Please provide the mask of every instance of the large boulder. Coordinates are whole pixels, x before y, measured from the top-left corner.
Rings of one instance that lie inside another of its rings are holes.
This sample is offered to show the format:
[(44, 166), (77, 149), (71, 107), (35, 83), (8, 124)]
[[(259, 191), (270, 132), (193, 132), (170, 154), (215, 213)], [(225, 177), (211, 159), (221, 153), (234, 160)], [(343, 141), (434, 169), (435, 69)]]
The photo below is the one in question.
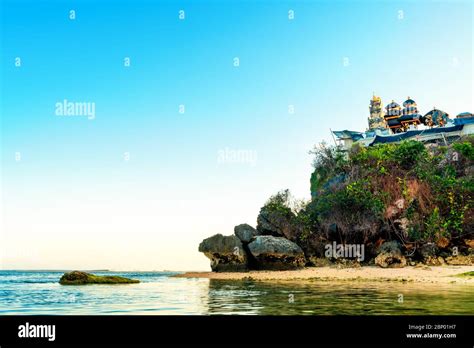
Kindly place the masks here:
[(399, 243), (395, 241), (389, 241), (391, 242), (386, 242), (381, 245), (378, 250), (378, 254), (375, 260), (375, 264), (383, 268), (398, 268), (405, 267), (407, 263), (406, 259), (402, 253)]
[(260, 235), (269, 235), (279, 237), (284, 237), (290, 240), (295, 241), (299, 233), (297, 229), (291, 222), (292, 218), (292, 213), (283, 212), (276, 210), (262, 208), (257, 218), (257, 230)]
[(247, 245), (250, 252), (256, 261), (258, 269), (280, 270), (295, 269), (304, 266), (306, 262), (303, 250), (296, 244), (284, 238), (280, 237), (268, 236), (257, 236)]
[(234, 227), (234, 232), (237, 237), (245, 244), (250, 242), (252, 238), (258, 235), (259, 234), (257, 230), (251, 226), (247, 224), (241, 224)]
[(211, 261), (211, 270), (217, 272), (231, 272), (246, 271), (248, 268), (248, 258), (241, 241), (236, 235), (228, 236), (224, 236), (220, 234), (218, 234), (203, 240), (199, 246), (199, 251), (204, 253)]
[(419, 248), (419, 253), (423, 259), (424, 260), (426, 260), (435, 257), (439, 251), (439, 250), (436, 244), (434, 243), (426, 243)]

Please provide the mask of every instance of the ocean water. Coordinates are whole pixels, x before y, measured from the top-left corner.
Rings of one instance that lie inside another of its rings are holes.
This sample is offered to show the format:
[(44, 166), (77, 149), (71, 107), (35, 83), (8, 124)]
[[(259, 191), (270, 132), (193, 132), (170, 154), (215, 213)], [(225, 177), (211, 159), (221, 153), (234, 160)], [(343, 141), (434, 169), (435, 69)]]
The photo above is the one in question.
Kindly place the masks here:
[(296, 281), (288, 282), (226, 281), (220, 280), (176, 278), (172, 272), (93, 272), (102, 275), (119, 275), (141, 280), (140, 284), (63, 286), (57, 283), (63, 272), (19, 271), (0, 271), (0, 315), (16, 314), (33, 315), (73, 315), (100, 314), (125, 315), (200, 315), (223, 314), (262, 315), (399, 315), (470, 314), (474, 313), (474, 286), (455, 284), (440, 285), (386, 282), (375, 283), (351, 282)]

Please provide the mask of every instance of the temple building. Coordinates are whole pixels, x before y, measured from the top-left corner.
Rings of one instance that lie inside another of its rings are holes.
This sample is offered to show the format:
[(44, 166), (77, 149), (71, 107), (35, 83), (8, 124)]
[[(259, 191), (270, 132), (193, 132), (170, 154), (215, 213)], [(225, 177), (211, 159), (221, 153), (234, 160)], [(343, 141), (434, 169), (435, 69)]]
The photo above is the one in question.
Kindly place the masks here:
[(398, 119), (401, 115), (401, 106), (392, 100), (392, 102), (390, 103), (385, 107), (386, 111), (384, 118), (389, 128), (393, 130), (393, 129), (397, 129), (399, 128), (399, 124)]
[(388, 126), (393, 133), (398, 133), (405, 132), (410, 129), (417, 129), (421, 122), (421, 116), (418, 112), (417, 103), (409, 97), (403, 104), (403, 108), (400, 107), (400, 105), (393, 101), (385, 107), (386, 111), (384, 118)]
[[(444, 126), (448, 123), (449, 119), (449, 115), (445, 112), (434, 108), (433, 109), (423, 116), (423, 123), (426, 125), (430, 127), (437, 126)], [(459, 118), (459, 114), (458, 117), (456, 118)]]
[(368, 119), (369, 129), (386, 129), (387, 125), (384, 119), (382, 108), (382, 102), (380, 97), (374, 95), (370, 102), (369, 111), (369, 117)]
[(385, 113), (382, 108), (382, 101), (380, 97), (374, 95), (371, 100), (369, 107), (368, 128), (365, 132), (361, 132), (345, 130), (332, 132), (340, 143), (348, 150), (354, 143), (358, 143), (364, 146), (369, 146), (380, 143), (384, 143), (399, 142), (406, 139), (412, 139), (424, 142), (440, 142), (447, 143), (460, 137), (467, 134), (474, 134), (474, 115), (468, 112), (464, 112), (451, 119), (447, 113), (441, 110), (434, 108), (424, 115), (420, 114), (418, 107), (415, 101), (409, 97), (405, 100), (401, 106), (393, 100), (385, 106)]

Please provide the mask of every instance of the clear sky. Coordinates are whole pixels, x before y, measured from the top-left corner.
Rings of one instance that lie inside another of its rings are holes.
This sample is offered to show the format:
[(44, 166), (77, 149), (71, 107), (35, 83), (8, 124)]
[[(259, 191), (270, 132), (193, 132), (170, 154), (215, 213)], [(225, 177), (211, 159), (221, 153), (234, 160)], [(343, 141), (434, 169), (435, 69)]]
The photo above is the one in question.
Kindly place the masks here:
[[(369, 101), (373, 92), (382, 97), (384, 105), (393, 99), (401, 104), (410, 95), (423, 113), (435, 106), (453, 116), (464, 111), (473, 111), (473, 6), (471, 1), (168, 1), (45, 1), (1, 0), (1, 122), (2, 218), (0, 240), (0, 267), (4, 269), (28, 269), (209, 270), (209, 260), (197, 251), (200, 240), (217, 233), (232, 234), (234, 225), (245, 222), (255, 226), (258, 210), (270, 195), (288, 187), (296, 197), (309, 198), (311, 159), (307, 151), (323, 140), (332, 141), (329, 129), (366, 130)], [(75, 115), (65, 116), (56, 111), (64, 101), (94, 105), (93, 118), (74, 110)]]

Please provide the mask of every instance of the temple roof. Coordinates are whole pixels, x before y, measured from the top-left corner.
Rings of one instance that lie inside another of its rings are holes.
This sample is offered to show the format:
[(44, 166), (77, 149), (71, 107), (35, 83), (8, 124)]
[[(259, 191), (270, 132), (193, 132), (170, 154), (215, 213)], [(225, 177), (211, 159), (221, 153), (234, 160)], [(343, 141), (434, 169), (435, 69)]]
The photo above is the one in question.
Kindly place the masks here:
[(408, 98), (403, 104), (404, 107), (414, 105), (416, 106), (417, 105), (415, 101), (409, 97)]
[(397, 108), (395, 107), (399, 107), (401, 106), (397, 103), (393, 101), (392, 102), (388, 104), (385, 108), (388, 109)]
[(473, 114), (469, 112), (464, 112), (460, 113), (455, 117), (459, 118), (474, 117), (474, 114)]
[(445, 112), (441, 110), (437, 109), (433, 108), (435, 109), (433, 109), (425, 114), (424, 117), (431, 115), (445, 115), (449, 117), (449, 115)]
[(342, 131), (333, 131), (333, 134), (339, 139), (347, 139), (349, 138), (355, 141), (359, 140), (363, 138), (363, 133), (354, 131), (344, 130)]
[(470, 116), (472, 117), (459, 118), (453, 119), (453, 123), (456, 125), (474, 124), (474, 116)]
[(465, 124), (455, 124), (454, 126), (446, 127), (440, 127), (423, 130), (411, 130), (401, 133), (393, 135), (387, 136), (376, 136), (374, 140), (370, 145), (371, 146), (382, 143), (388, 143), (397, 142), (408, 139), (414, 137), (418, 135), (424, 135), (442, 133), (448, 133), (462, 130)]

